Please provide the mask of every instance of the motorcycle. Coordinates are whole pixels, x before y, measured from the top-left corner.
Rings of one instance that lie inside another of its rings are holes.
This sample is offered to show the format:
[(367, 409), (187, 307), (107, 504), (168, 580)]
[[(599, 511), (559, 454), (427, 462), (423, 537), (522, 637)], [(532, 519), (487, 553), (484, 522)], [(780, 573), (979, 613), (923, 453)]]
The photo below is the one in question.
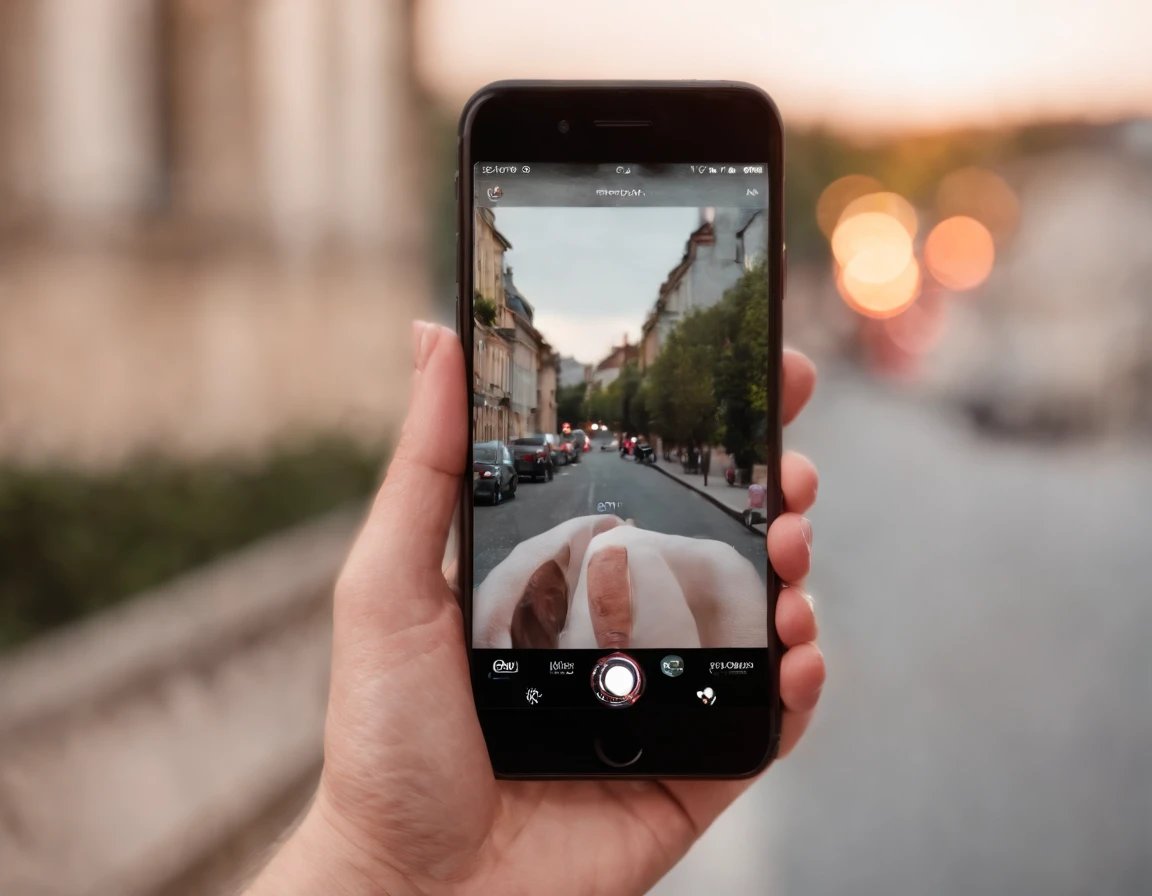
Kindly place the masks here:
[(637, 463), (655, 464), (657, 461), (655, 450), (651, 445), (643, 445), (637, 444), (634, 448), (635, 459)]

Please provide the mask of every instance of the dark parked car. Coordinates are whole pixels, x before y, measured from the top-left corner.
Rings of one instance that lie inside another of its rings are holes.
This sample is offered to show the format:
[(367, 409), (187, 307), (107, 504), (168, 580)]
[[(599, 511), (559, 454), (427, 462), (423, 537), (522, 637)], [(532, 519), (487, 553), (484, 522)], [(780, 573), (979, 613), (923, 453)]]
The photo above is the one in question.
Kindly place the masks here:
[(555, 437), (542, 434), (537, 434), (514, 439), (511, 443), (511, 451), (516, 471), (519, 476), (550, 481), (553, 477), (555, 462), (553, 457), (554, 441)]
[(502, 442), (496, 441), (473, 443), (472, 459), (474, 500), (483, 498), (495, 504), (501, 503), (505, 497), (511, 497), (515, 495), (518, 482), (518, 476), (510, 451)]

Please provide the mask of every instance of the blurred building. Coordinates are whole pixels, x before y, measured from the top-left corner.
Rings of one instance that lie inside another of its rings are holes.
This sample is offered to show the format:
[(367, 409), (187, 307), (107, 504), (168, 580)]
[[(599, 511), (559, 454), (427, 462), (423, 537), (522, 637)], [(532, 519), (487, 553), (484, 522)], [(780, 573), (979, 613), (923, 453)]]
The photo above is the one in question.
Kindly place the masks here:
[(746, 270), (765, 258), (767, 243), (767, 220), (762, 211), (730, 208), (703, 208), (701, 212), (701, 224), (688, 238), (682, 260), (670, 273), (659, 289), (655, 305), (643, 323), (639, 358), (642, 370), (654, 361), (663, 343), (679, 321), (692, 310), (708, 308), (720, 301), (726, 291), (733, 287)]
[(537, 381), (538, 393), (535, 429), (540, 432), (553, 433), (559, 432), (560, 428), (557, 418), (556, 396), (559, 372), (559, 356), (545, 342), (541, 348)]
[(561, 388), (580, 383), (587, 382), (590, 372), (587, 365), (570, 356), (566, 356), (559, 359), (559, 384)]
[(506, 440), (510, 437), (511, 367), (511, 344), (508, 337), (514, 333), (512, 314), (506, 303), (503, 272), (505, 251), (511, 248), (510, 242), (496, 228), (493, 214), (490, 209), (477, 209), (475, 259), (477, 289), (475, 312), (476, 333), (473, 348), (473, 417), (474, 433), (477, 440)]
[(601, 388), (607, 387), (618, 378), (624, 366), (637, 361), (640, 357), (640, 346), (630, 344), (625, 333), (623, 344), (619, 346), (614, 346), (607, 356), (596, 365), (591, 374), (591, 383)]
[(212, 0), (99, 0), (81, 5), (58, 0), (12, 0), (0, 6), (0, 241), (5, 299), (0, 311), (0, 452), (27, 463), (51, 458), (82, 464), (112, 464), (143, 451), (196, 455), (256, 449), (290, 430), (351, 426), (376, 439), (403, 406), (403, 389), (381, 389), (402, 374), (408, 350), (393, 324), (426, 304), (424, 161), (412, 51), (412, 4), (357, 0), (269, 0), (254, 5)]

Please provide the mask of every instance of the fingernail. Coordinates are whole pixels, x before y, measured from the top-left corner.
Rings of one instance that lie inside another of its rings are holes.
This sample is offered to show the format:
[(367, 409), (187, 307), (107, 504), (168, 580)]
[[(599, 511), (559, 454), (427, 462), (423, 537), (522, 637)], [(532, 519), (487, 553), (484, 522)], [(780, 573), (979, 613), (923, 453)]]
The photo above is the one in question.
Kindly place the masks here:
[(422, 371), (426, 363), (435, 339), (435, 326), (426, 322), (417, 320), (413, 322), (412, 333), (415, 367), (417, 371)]
[(811, 522), (806, 518), (801, 518), (801, 530), (803, 538), (810, 552), (812, 548), (812, 539), (813, 539)]

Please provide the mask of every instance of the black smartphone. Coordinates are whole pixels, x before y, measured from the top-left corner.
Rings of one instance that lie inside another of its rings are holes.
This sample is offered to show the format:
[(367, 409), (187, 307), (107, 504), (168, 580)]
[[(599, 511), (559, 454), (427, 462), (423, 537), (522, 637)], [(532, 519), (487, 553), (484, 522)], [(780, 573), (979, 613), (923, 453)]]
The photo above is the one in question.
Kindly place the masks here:
[(458, 325), (467, 358), (470, 446), (461, 504), (459, 569), (476, 706), (495, 772), (500, 777), (741, 777), (761, 771), (776, 755), (780, 735), (779, 644), (773, 625), (779, 582), (767, 559), (765, 529), (779, 512), (781, 309), (784, 285), (782, 123), (772, 99), (754, 86), (725, 82), (500, 82), (478, 91), (463, 111), (459, 133)]

